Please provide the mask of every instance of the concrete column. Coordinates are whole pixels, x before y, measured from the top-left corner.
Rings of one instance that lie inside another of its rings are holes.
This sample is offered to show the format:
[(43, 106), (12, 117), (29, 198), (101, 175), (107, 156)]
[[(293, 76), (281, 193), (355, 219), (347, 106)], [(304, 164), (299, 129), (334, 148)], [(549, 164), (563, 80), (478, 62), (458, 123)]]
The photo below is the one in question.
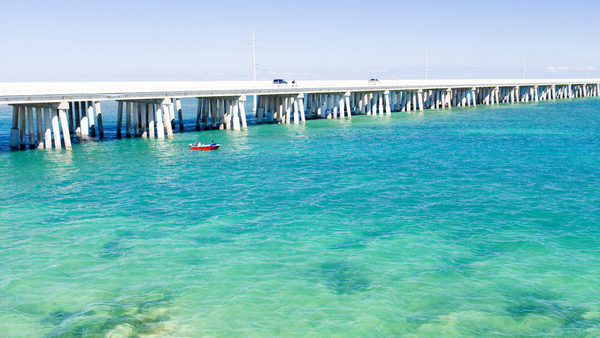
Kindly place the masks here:
[[(388, 91), (386, 91), (382, 94), (384, 95), (385, 103), (385, 114), (389, 116), (390, 115), (391, 115), (390, 97), (390, 92)], [(381, 113), (382, 115), (383, 113), (383, 108)]]
[(68, 108), (68, 103), (66, 102), (61, 102), (57, 107), (62, 130), (63, 134), (63, 140), (65, 145), (65, 149), (69, 150), (72, 149), (70, 136), (69, 132), (68, 123), (66, 112)]
[(465, 90), (466, 94), (466, 102), (467, 106), (471, 106), (472, 95), (470, 94), (472, 94), (470, 90)]
[(209, 123), (209, 117), (211, 114), (211, 108), (210, 103), (211, 103), (210, 99), (206, 98), (205, 98), (203, 99), (202, 100), (202, 109), (204, 128), (210, 128)]
[(285, 122), (286, 124), (290, 124), (291, 122), (291, 118), (292, 102), (291, 97), (285, 97), (285, 118)]
[(168, 116), (170, 120), (171, 130), (174, 130), (175, 128), (175, 107), (173, 101), (174, 101), (174, 97), (173, 99), (169, 99), (167, 109), (164, 111), (169, 113), (169, 115)]
[(201, 124), (203, 109), (203, 99), (201, 98), (197, 98), (197, 108), (196, 123), (196, 127), (195, 125), (196, 130), (200, 130), (201, 128)]
[(28, 130), (29, 148), (33, 149), (34, 147), (35, 149), (35, 139), (34, 124), (33, 107), (31, 106), (27, 106), (26, 108), (27, 122)]
[[(116, 136), (119, 140), (122, 136), (122, 128), (123, 112), (123, 108), (124, 102), (122, 101), (118, 101), (117, 123), (117, 131)], [(77, 115), (77, 107), (76, 109), (76, 117)]]
[(131, 131), (132, 111), (132, 107), (133, 103), (132, 101), (128, 101), (125, 103), (126, 107), (126, 131), (125, 129), (126, 138), (130, 138), (131, 136)]
[(53, 107), (50, 107), (52, 116), (52, 127), (54, 139), (55, 147), (55, 149), (62, 149), (60, 137), (59, 121), (57, 109)]
[(339, 104), (338, 102), (339, 108), (339, 115), (340, 119), (345, 119), (345, 94), (340, 94), (338, 95), (339, 99)]
[[(163, 121), (164, 116), (165, 116), (162, 109), (164, 105), (163, 104), (164, 100), (162, 101), (160, 101), (160, 100), (156, 102), (154, 110), (155, 114), (154, 113), (156, 120), (156, 124), (157, 138), (160, 139), (164, 139), (165, 137), (165, 124)], [(170, 121), (166, 121), (166, 125), (170, 125)]]
[(338, 117), (339, 103), (338, 94), (333, 94), (331, 95), (332, 111), (332, 115), (333, 119), (337, 119)]
[(293, 105), (293, 120), (294, 124), (299, 124), (300, 122), (300, 117), (299, 106), (297, 97), (293, 97), (292, 96), (291, 101)]
[(477, 105), (477, 100), (476, 93), (477, 91), (475, 87), (474, 86), (471, 90), (471, 95), (473, 102), (472, 102), (474, 107), (478, 106)]
[(210, 104), (209, 108), (210, 108), (211, 119), (211, 123), (212, 129), (216, 129), (218, 125), (218, 112), (217, 99), (215, 98), (210, 98)]
[(345, 97), (345, 101), (347, 109), (347, 115), (348, 119), (351, 119), (352, 117), (352, 110), (350, 104), (351, 93), (350, 92), (346, 92), (344, 96)]
[(76, 137), (81, 137), (81, 131), (80, 106), (79, 102), (73, 102), (74, 113), (75, 127), (75, 133)]
[(73, 102), (69, 102), (68, 116), (69, 128), (70, 133), (74, 134), (75, 132), (74, 124), (73, 111)]
[(10, 148), (13, 149), (18, 149), (19, 147), (19, 137), (20, 133), (19, 126), (19, 106), (13, 105), (13, 115), (11, 132), (10, 137)]
[(102, 110), (100, 106), (100, 101), (96, 101), (95, 103), (94, 101), (94, 109), (96, 112), (96, 122), (98, 125), (98, 133), (100, 137), (100, 138), (104, 138), (104, 121), (102, 121)]
[(140, 113), (140, 135), (143, 139), (148, 137), (147, 127), (148, 113), (148, 105), (147, 103), (142, 101), (143, 102), (140, 102), (141, 106)]
[(274, 121), (275, 112), (276, 108), (276, 97), (274, 96), (270, 96), (267, 101), (268, 105), (266, 109), (266, 119), (269, 124), (273, 123)]
[(301, 93), (301, 94), (298, 95), (299, 107), (300, 111), (300, 115), (301, 123), (304, 124), (306, 123), (306, 120), (304, 106), (304, 99), (305, 95)]
[(180, 98), (176, 98), (175, 101), (175, 109), (176, 107), (179, 123), (179, 130), (182, 131), (184, 130), (184, 125), (182, 111), (181, 100)]
[(261, 99), (264, 104), (264, 118), (263, 122), (266, 123), (272, 123), (272, 115), (270, 115), (273, 111), (271, 108), (273, 104), (273, 97), (271, 96), (266, 95), (263, 99)]
[(539, 100), (538, 95), (539, 89), (537, 85), (535, 87), (534, 85), (534, 90), (535, 102), (538, 102)]
[(423, 90), (420, 89), (418, 92), (418, 108), (421, 113), (424, 109), (423, 104)]
[(86, 140), (89, 136), (89, 120), (87, 114), (87, 110), (86, 103), (85, 101), (81, 101), (82, 102), (79, 102), (80, 106), (81, 118), (80, 124), (81, 130), (81, 137)]
[[(140, 135), (140, 118), (141, 112), (140, 114), (142, 104), (138, 101), (134, 101), (133, 104), (133, 119), (134, 133), (134, 137), (139, 137)], [(99, 105), (99, 102), (96, 103)]]
[(247, 130), (247, 124), (245, 108), (245, 104), (246, 96), (244, 95), (245, 96), (241, 96), (238, 102), (239, 108), (239, 112), (241, 120), (242, 128), (242, 130)]
[(165, 125), (167, 133), (167, 137), (169, 138), (173, 138), (173, 128), (172, 128), (174, 124), (174, 112), (171, 111), (174, 106), (171, 99), (164, 99), (162, 103), (164, 119), (171, 118), (171, 123), (165, 123)]
[[(157, 104), (155, 103), (149, 103), (148, 106), (148, 134), (149, 138), (155, 138), (156, 134), (158, 133), (157, 130)], [(162, 138), (164, 138), (164, 124), (162, 124), (162, 117), (160, 118), (161, 122), (161, 128), (163, 136)]]
[(227, 98), (223, 100), (224, 115), (224, 129), (232, 129), (232, 111), (231, 100)]
[(94, 105), (91, 100), (86, 102), (87, 108), (87, 112), (86, 116), (88, 117), (90, 136), (95, 137), (96, 135), (96, 130), (95, 126), (96, 126), (95, 120), (94, 109)]
[(237, 99), (233, 99), (229, 101), (231, 106), (230, 110), (231, 110), (233, 130), (241, 130), (240, 125), (239, 106), (239, 102)]
[(52, 148), (52, 129), (51, 122), (52, 124), (51, 117), (51, 108), (49, 107), (45, 107), (42, 112), (43, 112), (44, 116), (44, 146), (46, 150), (51, 150)]
[(42, 116), (43, 112), (41, 106), (36, 104), (35, 108), (36, 116), (37, 145), (38, 150), (39, 149), (43, 149), (44, 148), (43, 127)]
[(370, 111), (368, 111), (367, 115), (371, 115), (372, 116), (377, 115), (377, 110), (378, 100), (377, 93), (369, 93), (370, 105)]
[(256, 122), (257, 124), (261, 124), (263, 122), (265, 114), (265, 108), (264, 106), (266, 97), (262, 96), (255, 96), (257, 101), (256, 106)]

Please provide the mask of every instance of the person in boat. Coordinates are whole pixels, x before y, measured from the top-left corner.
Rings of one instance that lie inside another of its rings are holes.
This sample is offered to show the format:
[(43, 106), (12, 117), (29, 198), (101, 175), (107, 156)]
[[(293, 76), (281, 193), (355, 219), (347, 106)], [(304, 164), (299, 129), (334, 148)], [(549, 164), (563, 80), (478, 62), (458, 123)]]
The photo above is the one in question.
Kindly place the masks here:
[(196, 139), (195, 144), (196, 147), (199, 146), (199, 141), (197, 140)]
[(216, 146), (216, 143), (213, 141), (212, 140), (210, 145), (211, 147)]

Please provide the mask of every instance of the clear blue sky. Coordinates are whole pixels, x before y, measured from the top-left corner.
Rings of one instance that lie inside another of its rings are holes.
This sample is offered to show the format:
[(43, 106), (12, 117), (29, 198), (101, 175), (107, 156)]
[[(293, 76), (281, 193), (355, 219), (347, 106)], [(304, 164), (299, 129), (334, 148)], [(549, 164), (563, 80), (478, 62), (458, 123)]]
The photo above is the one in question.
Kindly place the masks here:
[(201, 80), (252, 80), (251, 31), (256, 30), (257, 46), (258, 80), (268, 80), (280, 77), (288, 79), (361, 79), (375, 77), (382, 79), (414, 79), (423, 77), (425, 43), (430, 47), (429, 78), (520, 78), (523, 50), (527, 55), (527, 78), (547, 78), (584, 77), (587, 56), (590, 61), (590, 78), (600, 78), (600, 1), (513, 0), (493, 1), (284, 1), (32, 1), (6, 1), (0, 13), (0, 33), (3, 48), (0, 54), (0, 81)]

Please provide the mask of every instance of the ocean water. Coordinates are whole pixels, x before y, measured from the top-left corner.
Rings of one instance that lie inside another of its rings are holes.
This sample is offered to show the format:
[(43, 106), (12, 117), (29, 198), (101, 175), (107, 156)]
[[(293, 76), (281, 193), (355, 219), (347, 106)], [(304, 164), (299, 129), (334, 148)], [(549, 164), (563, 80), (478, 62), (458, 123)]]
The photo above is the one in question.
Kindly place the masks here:
[[(211, 131), (180, 133), (168, 141), (133, 139), (113, 140), (97, 141), (75, 144), (72, 151), (7, 151), (8, 114), (0, 113), (0, 337), (453, 337), (600, 337), (600, 99), (575, 100), (433, 111), (416, 114), (395, 113), (390, 117), (357, 116), (350, 121), (318, 120), (299, 126), (273, 125), (251, 126), (247, 132)], [(214, 140), (224, 145), (216, 152), (191, 152), (186, 146), (196, 139), (205, 142)], [(108, 126), (115, 111), (109, 105), (104, 110)], [(188, 117), (193, 116), (192, 102), (183, 102)]]

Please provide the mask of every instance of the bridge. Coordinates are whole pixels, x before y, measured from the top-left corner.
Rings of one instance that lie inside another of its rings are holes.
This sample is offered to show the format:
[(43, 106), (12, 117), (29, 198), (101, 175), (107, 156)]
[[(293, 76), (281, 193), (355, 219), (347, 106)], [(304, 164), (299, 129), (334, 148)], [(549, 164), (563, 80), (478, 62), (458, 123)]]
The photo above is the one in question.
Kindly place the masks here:
[(114, 82), (0, 83), (0, 103), (13, 106), (10, 146), (13, 149), (37, 148), (42, 149), (71, 149), (72, 137), (83, 139), (104, 137), (101, 103), (108, 100), (117, 101), (117, 128), (117, 137), (138, 137), (152, 139), (172, 138), (174, 129), (185, 130), (181, 98), (197, 98), (197, 108), (195, 112), (195, 130), (214, 129), (246, 130), (247, 124), (244, 103), (248, 95), (256, 97), (253, 113), (257, 123), (303, 124), (310, 119), (351, 119), (353, 115), (388, 116), (394, 111), (409, 113), (426, 109), (449, 109), (457, 107), (565, 99), (600, 95), (600, 79), (562, 79), (558, 80), (466, 80), (338, 81), (300, 81), (296, 83), (276, 84), (264, 81), (232, 82)]

